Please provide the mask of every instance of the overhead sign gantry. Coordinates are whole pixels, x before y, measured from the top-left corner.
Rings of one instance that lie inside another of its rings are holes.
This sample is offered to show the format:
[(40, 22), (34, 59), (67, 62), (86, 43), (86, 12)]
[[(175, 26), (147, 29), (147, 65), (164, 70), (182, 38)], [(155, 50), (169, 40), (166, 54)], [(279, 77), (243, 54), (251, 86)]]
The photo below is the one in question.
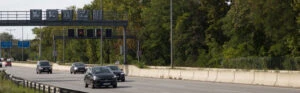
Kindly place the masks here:
[(67, 10), (49, 9), (45, 10), (47, 11), (43, 11), (40, 9), (32, 9), (29, 11), (0, 11), (0, 26), (119, 26), (123, 27), (123, 43), (124, 51), (123, 49), (124, 57), (124, 64), (126, 64), (126, 28), (128, 24), (127, 15), (127, 13), (121, 13), (111, 12), (109, 11), (105, 12), (101, 10), (84, 10), (80, 9), (76, 11), (72, 10)]
[(113, 12), (104, 12), (100, 10), (93, 10), (93, 13), (88, 10), (76, 10), (78, 11), (70, 10), (61, 10), (61, 11), (53, 9), (49, 9), (45, 11), (43, 11), (39, 9), (33, 9), (29, 11), (0, 11), (0, 26), (127, 26), (128, 22), (128, 21), (124, 19), (127, 19), (127, 15), (126, 13), (122, 14), (118, 14)]

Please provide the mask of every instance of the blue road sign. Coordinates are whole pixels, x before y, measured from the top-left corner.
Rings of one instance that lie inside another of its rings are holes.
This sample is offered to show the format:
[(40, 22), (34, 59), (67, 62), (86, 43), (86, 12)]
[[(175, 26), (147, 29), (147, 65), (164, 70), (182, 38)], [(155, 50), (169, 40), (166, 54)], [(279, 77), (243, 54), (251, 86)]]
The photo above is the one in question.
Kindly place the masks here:
[(10, 41), (2, 41), (1, 44), (1, 48), (12, 48), (12, 42)]
[(29, 48), (30, 46), (30, 42), (28, 41), (18, 41), (18, 47), (21, 48)]

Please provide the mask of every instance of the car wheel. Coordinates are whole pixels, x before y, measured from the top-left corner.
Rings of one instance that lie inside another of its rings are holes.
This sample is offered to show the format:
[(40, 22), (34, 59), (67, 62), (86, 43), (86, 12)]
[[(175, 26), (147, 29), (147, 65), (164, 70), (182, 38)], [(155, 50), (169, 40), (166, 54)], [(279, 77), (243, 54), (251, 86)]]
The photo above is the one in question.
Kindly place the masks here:
[(125, 78), (120, 81), (125, 82)]
[(72, 72), (75, 74), (76, 74), (76, 71)]
[(70, 70), (70, 74), (74, 74), (71, 72)]
[(88, 88), (88, 84), (86, 82), (85, 84), (85, 88)]
[(112, 86), (114, 87), (112, 88), (117, 88), (117, 84), (116, 84)]
[(52, 71), (50, 71), (50, 74), (52, 74)]

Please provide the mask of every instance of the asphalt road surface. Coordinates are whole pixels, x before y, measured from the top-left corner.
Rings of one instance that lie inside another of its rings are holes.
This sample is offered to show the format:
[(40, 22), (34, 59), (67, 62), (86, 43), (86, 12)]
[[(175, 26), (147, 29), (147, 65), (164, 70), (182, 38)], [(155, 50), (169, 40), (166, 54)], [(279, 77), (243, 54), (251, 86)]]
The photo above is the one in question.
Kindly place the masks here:
[(300, 93), (300, 89), (294, 88), (290, 88), (272, 87), (268, 86), (246, 85), (242, 84), (220, 83), (209, 82), (193, 81), (178, 80), (160, 79), (149, 78), (137, 77), (127, 77), (126, 82), (118, 82), (118, 88), (95, 88), (97, 89), (85, 88), (84, 85), (83, 78), (84, 74), (70, 74), (69, 71), (53, 71), (53, 74), (36, 74), (35, 70), (34, 68), (20, 67), (12, 66), (14, 67), (6, 67), (0, 69), (6, 69), (8, 73), (12, 74), (15, 76), (22, 77), (25, 79), (38, 82), (57, 86), (77, 90), (79, 90), (91, 93), (101, 93), (99, 92), (106, 93)]

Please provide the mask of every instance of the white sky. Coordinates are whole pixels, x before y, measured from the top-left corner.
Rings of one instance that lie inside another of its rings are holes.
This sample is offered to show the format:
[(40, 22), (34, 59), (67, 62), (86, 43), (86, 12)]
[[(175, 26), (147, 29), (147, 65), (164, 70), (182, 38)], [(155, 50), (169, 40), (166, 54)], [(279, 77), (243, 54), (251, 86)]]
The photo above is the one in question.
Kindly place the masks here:
[[(67, 9), (65, 8), (74, 5), (78, 8), (82, 8), (85, 4), (89, 4), (94, 0), (0, 0), (1, 1), (0, 6), (0, 11), (28, 11), (31, 9), (42, 9), (43, 11), (47, 9)], [(22, 27), (18, 26), (10, 26), (6, 27), (4, 26), (0, 26), (0, 33), (5, 32), (6, 32), (10, 33), (11, 32), (7, 30), (12, 30), (11, 33), (13, 35), (14, 37), (14, 39), (22, 39)], [(23, 29), (23, 39), (34, 39), (35, 37), (35, 36), (32, 32), (33, 26), (24, 26)]]

